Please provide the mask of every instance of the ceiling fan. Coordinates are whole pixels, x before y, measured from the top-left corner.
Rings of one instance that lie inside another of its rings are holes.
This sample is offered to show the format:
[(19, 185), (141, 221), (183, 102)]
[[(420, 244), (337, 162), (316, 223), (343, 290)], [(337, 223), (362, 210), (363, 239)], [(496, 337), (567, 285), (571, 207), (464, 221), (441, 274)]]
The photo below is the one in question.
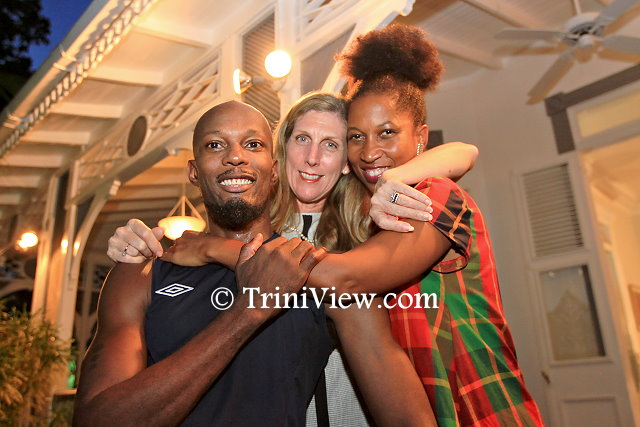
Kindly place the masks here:
[(532, 100), (540, 100), (571, 67), (576, 58), (576, 51), (587, 51), (599, 45), (601, 47), (640, 55), (640, 38), (618, 35), (609, 35), (601, 37), (605, 30), (606, 26), (613, 22), (640, 1), (640, 0), (615, 0), (598, 13), (594, 12), (581, 12), (578, 0), (572, 0), (577, 13), (564, 24), (564, 31), (540, 29), (507, 28), (496, 34), (496, 38), (501, 39), (532, 40), (549, 40), (563, 43), (571, 48), (562, 53), (549, 69), (528, 93)]

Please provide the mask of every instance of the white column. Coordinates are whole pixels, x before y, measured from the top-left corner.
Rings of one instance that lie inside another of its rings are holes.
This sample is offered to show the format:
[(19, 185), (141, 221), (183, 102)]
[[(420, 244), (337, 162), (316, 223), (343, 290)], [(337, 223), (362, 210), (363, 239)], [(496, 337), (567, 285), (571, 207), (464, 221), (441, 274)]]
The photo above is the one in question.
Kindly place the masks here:
[[(89, 235), (97, 217), (107, 200), (112, 196), (116, 194), (120, 186), (120, 181), (115, 180), (107, 183), (97, 190), (86, 215), (72, 241), (70, 239), (67, 254), (65, 258), (65, 265), (59, 301), (57, 323), (60, 329), (60, 337), (63, 339), (69, 339), (72, 335), (77, 293), (78, 279), (83, 252)], [(77, 207), (73, 206), (75, 213), (77, 212)]]
[(275, 41), (276, 49), (286, 50), (291, 56), (292, 60), (292, 68), (290, 73), (286, 78), (286, 82), (278, 92), (280, 103), (280, 107), (281, 117), (284, 117), (290, 108), (301, 96), (301, 81), (300, 77), (301, 59), (299, 55), (295, 54), (297, 26), (299, 25), (298, 19), (300, 7), (300, 0), (277, 0), (275, 8)]
[(32, 298), (31, 310), (32, 314), (41, 310), (44, 316), (46, 300), (49, 270), (51, 259), (53, 232), (56, 220), (55, 216), (56, 210), (56, 205), (59, 182), (59, 175), (49, 181), (49, 186), (41, 228), (38, 234), (39, 241), (37, 259), (37, 263)]

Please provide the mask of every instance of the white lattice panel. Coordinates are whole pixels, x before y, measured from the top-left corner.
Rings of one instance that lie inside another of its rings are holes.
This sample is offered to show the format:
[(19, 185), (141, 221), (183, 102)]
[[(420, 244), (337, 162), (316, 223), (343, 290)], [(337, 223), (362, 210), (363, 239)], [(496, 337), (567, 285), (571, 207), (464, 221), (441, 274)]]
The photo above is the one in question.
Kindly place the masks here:
[(204, 105), (219, 95), (219, 71), (220, 62), (217, 54), (213, 59), (204, 66), (181, 80), (175, 84), (155, 107), (153, 112), (150, 115), (150, 127), (151, 133), (149, 139), (153, 138), (164, 129), (175, 126), (180, 121), (190, 116)]
[(78, 176), (78, 186), (79, 190), (104, 176), (108, 170), (123, 162), (125, 158), (126, 142), (126, 133), (121, 133), (109, 136), (93, 146), (83, 154), (79, 161)]
[[(220, 54), (218, 50), (201, 65), (176, 82), (161, 90), (156, 96), (156, 101), (151, 101), (152, 106), (147, 115), (149, 119), (149, 133), (141, 150), (143, 152), (164, 142), (163, 134), (179, 126), (181, 122), (187, 120), (218, 96), (220, 91), (219, 82)], [(121, 124), (119, 129), (87, 150), (80, 159), (78, 171), (78, 192), (103, 178), (107, 173), (127, 160), (126, 149), (126, 141), (131, 121)]]
[(358, 0), (303, 0), (297, 32), (299, 40), (303, 39), (305, 35), (311, 33), (326, 24), (352, 6), (358, 3)]

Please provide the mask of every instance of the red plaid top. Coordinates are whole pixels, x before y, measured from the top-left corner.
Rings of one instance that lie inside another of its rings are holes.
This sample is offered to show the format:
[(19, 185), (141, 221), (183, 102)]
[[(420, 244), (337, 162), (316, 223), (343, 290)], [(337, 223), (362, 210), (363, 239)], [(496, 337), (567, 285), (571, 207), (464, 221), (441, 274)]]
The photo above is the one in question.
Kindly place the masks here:
[(404, 293), (412, 294), (414, 302), (420, 293), (437, 294), (438, 308), (415, 308), (415, 304), (405, 310), (397, 306), (389, 311), (394, 335), (411, 359), (422, 381), (440, 426), (538, 426), (543, 424), (538, 408), (525, 387), (522, 374), (518, 366), (513, 341), (504, 315), (490, 240), (482, 214), (471, 197), (451, 180), (444, 178), (428, 178), (416, 187), (431, 198), (434, 210), (432, 224), (451, 241), (455, 257), (439, 263), (419, 281), (399, 287), (397, 299)]

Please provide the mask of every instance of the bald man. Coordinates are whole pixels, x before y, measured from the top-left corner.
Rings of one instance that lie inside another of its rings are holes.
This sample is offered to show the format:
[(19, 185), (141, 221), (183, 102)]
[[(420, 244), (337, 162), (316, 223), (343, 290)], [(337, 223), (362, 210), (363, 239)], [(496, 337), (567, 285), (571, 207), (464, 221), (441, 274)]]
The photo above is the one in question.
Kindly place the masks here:
[(189, 180), (201, 190), (208, 216), (211, 234), (245, 242), (235, 273), (217, 264), (194, 267), (183, 267), (157, 260), (141, 264), (118, 264), (107, 277), (99, 299), (97, 332), (84, 360), (76, 400), (74, 425), (181, 425), (268, 426), (304, 425), (306, 408), (331, 349), (322, 309), (313, 304), (306, 308), (281, 311), (274, 307), (252, 309), (246, 288), (259, 288), (261, 293), (296, 293), (303, 285), (311, 270), (326, 253), (299, 239), (288, 240), (274, 235), (269, 218), (269, 193), (277, 180), (276, 163), (272, 156), (271, 130), (263, 115), (248, 105), (232, 101), (212, 108), (200, 118), (194, 131), (193, 142), (194, 160), (188, 164)]

